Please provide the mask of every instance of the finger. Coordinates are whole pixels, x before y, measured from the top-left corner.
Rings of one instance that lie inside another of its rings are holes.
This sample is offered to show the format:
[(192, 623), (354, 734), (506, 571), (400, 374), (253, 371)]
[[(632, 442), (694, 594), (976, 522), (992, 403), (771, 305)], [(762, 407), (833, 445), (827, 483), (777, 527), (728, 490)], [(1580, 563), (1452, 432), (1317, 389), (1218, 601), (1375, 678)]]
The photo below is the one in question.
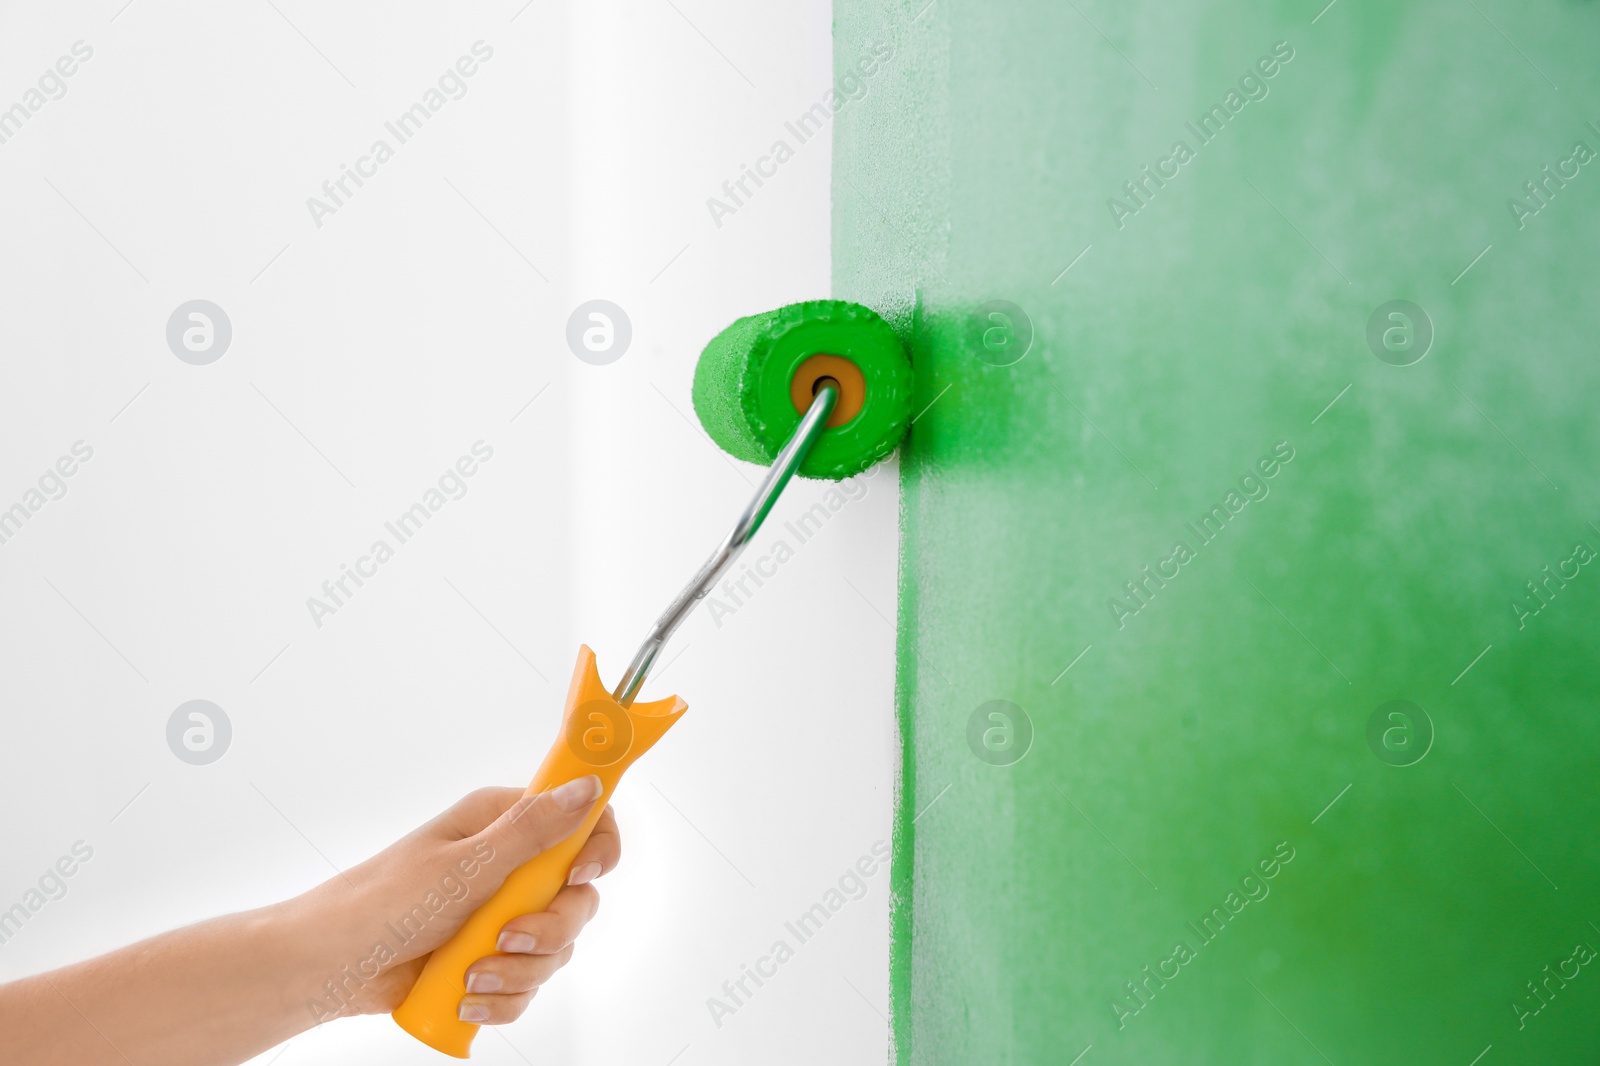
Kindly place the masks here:
[(537, 989), (569, 961), (575, 946), (569, 945), (557, 952), (544, 955), (505, 954), (486, 957), (471, 966), (466, 973), (466, 991), (470, 994), (519, 994)]
[(496, 945), (498, 951), (519, 954), (554, 954), (569, 946), (596, 912), (599, 904), (599, 894), (592, 884), (562, 888), (545, 912), (522, 915), (512, 919), (503, 926)]
[(588, 775), (536, 796), (518, 800), (473, 838), (475, 851), (478, 845), (489, 845), (490, 856), (481, 860), (490, 875), (489, 889), (497, 888), (513, 870), (572, 835), (581, 825), (602, 791), (598, 776)]
[(621, 843), (617, 823), (611, 806), (607, 805), (585, 845), (574, 860), (568, 880), (568, 885), (581, 885), (611, 871), (617, 864), (620, 858)]
[(483, 1024), (499, 1025), (514, 1021), (522, 1015), (536, 994), (536, 990), (523, 993), (503, 995), (489, 994), (464, 996), (458, 1009), (458, 1016), (462, 1021)]
[(433, 820), (429, 825), (447, 839), (459, 840), (478, 834), (503, 814), (524, 794), (525, 789), (512, 787), (488, 786), (469, 793)]

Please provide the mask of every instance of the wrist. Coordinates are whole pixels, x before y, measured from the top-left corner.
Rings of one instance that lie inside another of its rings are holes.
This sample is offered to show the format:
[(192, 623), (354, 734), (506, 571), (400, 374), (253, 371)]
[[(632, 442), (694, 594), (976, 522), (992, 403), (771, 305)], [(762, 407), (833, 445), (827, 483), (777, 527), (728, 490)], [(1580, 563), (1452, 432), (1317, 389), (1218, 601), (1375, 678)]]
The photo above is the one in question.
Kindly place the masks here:
[(284, 973), (291, 975), (288, 987), (303, 1017), (313, 1026), (342, 1017), (391, 1012), (402, 1000), (417, 976), (426, 955), (406, 950), (405, 940), (391, 925), (376, 929), (373, 916), (385, 912), (382, 903), (336, 877), (297, 898), (273, 906), (273, 922), (291, 943), (285, 949)]
[(347, 919), (340, 902), (320, 888), (253, 913), (255, 934), (268, 939), (262, 950), (275, 960), (274, 971), (279, 975), (278, 992), (286, 1009), (292, 1010), (305, 1021), (305, 1029), (338, 1018), (363, 1013), (356, 1001), (362, 985), (353, 976), (356, 953), (348, 932), (356, 925)]

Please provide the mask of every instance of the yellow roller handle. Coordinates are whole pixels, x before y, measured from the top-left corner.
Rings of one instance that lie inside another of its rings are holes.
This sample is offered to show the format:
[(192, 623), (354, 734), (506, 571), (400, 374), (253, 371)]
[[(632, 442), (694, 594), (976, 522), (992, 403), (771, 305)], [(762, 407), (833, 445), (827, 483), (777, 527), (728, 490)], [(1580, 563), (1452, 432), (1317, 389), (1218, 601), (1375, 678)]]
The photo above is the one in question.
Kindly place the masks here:
[(590, 815), (573, 835), (514, 871), (497, 892), (470, 917), (451, 940), (432, 952), (414, 987), (392, 1017), (405, 1031), (432, 1048), (459, 1058), (467, 1058), (480, 1025), (459, 1021), (458, 1009), (465, 992), (465, 970), (480, 959), (497, 953), (496, 944), (503, 925), (519, 915), (545, 911), (568, 879), (571, 865), (591, 833), (623, 772), (656, 742), (687, 708), (679, 697), (624, 707), (615, 701), (600, 682), (593, 652), (586, 644), (580, 648), (564, 711), (561, 732), (525, 793), (532, 796), (589, 774), (600, 777), (603, 790)]

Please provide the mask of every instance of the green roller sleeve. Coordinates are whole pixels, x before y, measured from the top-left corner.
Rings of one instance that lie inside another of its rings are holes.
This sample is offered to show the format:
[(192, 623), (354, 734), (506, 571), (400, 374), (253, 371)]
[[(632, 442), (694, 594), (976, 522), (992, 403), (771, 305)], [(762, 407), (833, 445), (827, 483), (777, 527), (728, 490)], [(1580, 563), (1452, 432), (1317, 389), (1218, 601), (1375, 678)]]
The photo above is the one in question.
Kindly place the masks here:
[(873, 311), (858, 304), (831, 299), (797, 303), (735, 321), (707, 344), (696, 367), (692, 396), (697, 415), (713, 441), (737, 459), (769, 464), (802, 418), (791, 392), (796, 373), (812, 356), (829, 355), (847, 360), (860, 370), (864, 385), (859, 412), (842, 425), (829, 426), (799, 470), (801, 477), (838, 480), (861, 472), (892, 452), (906, 432), (911, 413), (912, 373), (905, 349), (892, 327)]

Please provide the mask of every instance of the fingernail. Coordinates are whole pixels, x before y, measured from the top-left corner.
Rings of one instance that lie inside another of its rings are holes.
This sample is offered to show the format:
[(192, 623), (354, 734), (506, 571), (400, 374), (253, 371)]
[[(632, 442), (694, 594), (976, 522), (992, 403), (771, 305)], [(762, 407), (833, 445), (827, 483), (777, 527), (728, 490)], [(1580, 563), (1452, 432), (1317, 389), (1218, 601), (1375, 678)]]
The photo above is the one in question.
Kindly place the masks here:
[(467, 975), (466, 988), (467, 993), (493, 993), (499, 991), (503, 986), (503, 982), (500, 976), (491, 972), (475, 972)]
[(487, 1007), (479, 1004), (464, 1002), (460, 1007), (458, 1013), (459, 1020), (472, 1023), (482, 1023), (488, 1021), (489, 1013)]
[(589, 862), (573, 869), (569, 877), (568, 884), (574, 886), (586, 884), (601, 873), (601, 864), (597, 862)]
[(507, 953), (532, 954), (536, 945), (535, 938), (529, 934), (518, 932), (507, 932), (500, 935), (497, 944), (497, 950)]
[(562, 785), (549, 793), (552, 801), (563, 811), (574, 812), (589, 806), (597, 799), (602, 789), (598, 777), (589, 775)]

